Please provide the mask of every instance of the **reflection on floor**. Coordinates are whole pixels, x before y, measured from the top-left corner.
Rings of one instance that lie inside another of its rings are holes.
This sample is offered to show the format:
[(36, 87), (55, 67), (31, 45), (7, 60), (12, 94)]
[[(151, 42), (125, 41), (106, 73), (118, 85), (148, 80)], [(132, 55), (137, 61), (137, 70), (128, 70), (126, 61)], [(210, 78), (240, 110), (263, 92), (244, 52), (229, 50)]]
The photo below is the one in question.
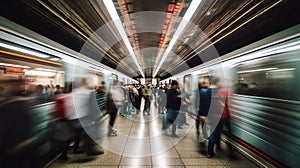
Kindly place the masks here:
[[(171, 127), (165, 133), (161, 130), (163, 114), (157, 114), (156, 110), (151, 110), (151, 115), (145, 115), (142, 113), (136, 114), (134, 113), (130, 116), (123, 117), (119, 115), (116, 120), (115, 127), (118, 131), (118, 136), (107, 136), (107, 134), (103, 134), (103, 139), (98, 144), (105, 150), (104, 154), (96, 156), (88, 156), (85, 154), (74, 154), (70, 151), (68, 155), (69, 159), (66, 161), (61, 161), (56, 159), (48, 166), (49, 168), (76, 167), (155, 167), (159, 168), (164, 167), (213, 167), (217, 168), (226, 167), (247, 168), (258, 167), (240, 154), (236, 152), (237, 159), (229, 159), (227, 156), (227, 145), (223, 143), (221, 144), (223, 151), (216, 151), (216, 155), (212, 158), (207, 158), (207, 156), (200, 153), (197, 144), (193, 119), (187, 116), (187, 121), (190, 125), (184, 125), (182, 129), (177, 129), (176, 133), (178, 138), (171, 136)], [(105, 121), (101, 131), (105, 133), (107, 132), (108, 121)], [(150, 109), (155, 109), (152, 105)]]

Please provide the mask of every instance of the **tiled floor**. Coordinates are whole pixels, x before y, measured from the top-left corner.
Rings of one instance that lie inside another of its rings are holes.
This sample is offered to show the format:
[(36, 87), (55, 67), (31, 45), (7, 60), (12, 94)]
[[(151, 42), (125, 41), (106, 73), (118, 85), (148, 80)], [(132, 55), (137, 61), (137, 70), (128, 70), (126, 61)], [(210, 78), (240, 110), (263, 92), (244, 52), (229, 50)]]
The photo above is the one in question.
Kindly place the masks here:
[[(240, 154), (236, 152), (238, 158), (233, 160), (227, 157), (227, 144), (222, 143), (223, 152), (216, 151), (216, 155), (212, 158), (208, 158), (204, 155), (199, 153), (196, 141), (195, 134), (194, 122), (191, 118), (187, 117), (188, 122), (191, 125), (184, 125), (184, 129), (177, 129), (177, 134), (179, 138), (170, 137), (171, 130), (169, 129), (166, 135), (161, 129), (161, 123), (163, 115), (159, 115), (152, 110), (151, 115), (135, 114), (134, 112), (131, 117), (124, 117), (118, 116), (116, 122), (115, 127), (118, 131), (118, 136), (113, 137), (103, 136), (102, 142), (98, 142), (106, 152), (104, 154), (96, 156), (88, 156), (84, 154), (72, 154), (71, 150), (70, 152), (68, 161), (60, 161), (56, 159), (48, 166), (49, 168), (76, 167), (126, 167), (152, 167), (156, 168), (171, 167), (179, 168), (184, 167), (188, 168), (199, 167), (221, 168), (226, 167), (247, 168), (258, 167)], [(106, 125), (101, 131), (106, 132)], [(108, 125), (108, 123), (103, 124)]]

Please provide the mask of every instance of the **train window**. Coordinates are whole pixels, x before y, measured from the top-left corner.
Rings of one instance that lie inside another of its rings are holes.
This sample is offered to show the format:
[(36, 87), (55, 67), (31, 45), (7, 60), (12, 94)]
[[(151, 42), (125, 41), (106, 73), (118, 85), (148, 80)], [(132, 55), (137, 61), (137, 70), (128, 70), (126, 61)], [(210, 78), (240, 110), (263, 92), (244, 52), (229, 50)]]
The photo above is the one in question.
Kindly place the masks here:
[(184, 88), (187, 93), (189, 93), (191, 89), (191, 75), (185, 75), (184, 78), (183, 82)]
[(297, 63), (293, 62), (286, 62), (284, 63), (279, 63), (266, 65), (266, 64), (259, 65), (254, 67), (249, 65), (243, 66), (238, 67), (237, 76), (238, 82), (235, 86), (235, 92), (238, 94), (265, 97), (282, 99), (291, 100), (299, 100), (297, 95), (296, 72)]

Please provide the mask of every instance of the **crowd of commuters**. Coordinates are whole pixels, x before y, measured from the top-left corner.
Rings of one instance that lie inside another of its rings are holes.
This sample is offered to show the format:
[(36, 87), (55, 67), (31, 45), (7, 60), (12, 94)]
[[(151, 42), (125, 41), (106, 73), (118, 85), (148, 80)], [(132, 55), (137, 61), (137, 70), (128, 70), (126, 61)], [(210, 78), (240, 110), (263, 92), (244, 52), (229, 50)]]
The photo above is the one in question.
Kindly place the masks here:
[[(95, 91), (89, 90), (81, 90), (79, 95), (76, 90), (72, 92), (78, 97), (82, 94), (90, 95), (93, 91), (99, 109), (98, 114), (92, 114), (98, 118), (102, 118), (98, 116), (102, 116), (109, 115), (109, 120), (107, 136), (118, 136), (118, 132), (114, 127), (118, 112), (121, 117), (131, 117), (140, 113), (144, 115), (151, 115), (151, 113), (156, 112), (159, 114), (163, 114), (162, 129), (166, 134), (168, 128), (171, 127), (171, 136), (177, 138), (176, 129), (182, 129), (183, 125), (190, 125), (187, 123), (186, 114), (188, 108), (192, 103), (191, 95), (184, 89), (183, 85), (179, 83), (175, 80), (171, 81), (170, 85), (162, 84), (153, 87), (151, 83), (147, 83), (144, 85), (125, 85), (121, 82), (114, 80), (110, 89), (106, 89), (105, 82), (96, 87)], [(220, 135), (223, 125), (226, 125), (228, 131), (230, 131), (230, 125), (228, 105), (228, 100), (229, 90), (224, 89), (219, 78), (215, 77), (211, 77), (199, 84), (196, 99), (196, 107), (197, 113), (196, 124), (197, 136), (199, 140), (199, 145), (201, 153), (206, 153), (208, 158), (215, 156), (214, 155), (214, 147), (216, 144), (217, 150), (221, 150), (220, 139)], [(89, 146), (95, 146), (91, 139), (85, 139), (85, 136), (76, 136), (75, 143), (76, 150), (80, 139), (84, 139)], [(90, 153), (97, 154), (103, 154), (102, 150), (96, 150), (96, 148), (92, 148)], [(81, 104), (80, 107), (93, 106), (90, 104)], [(151, 104), (154, 104), (155, 110), (151, 110)], [(141, 103), (143, 99), (145, 105), (142, 108)], [(77, 153), (83, 152), (80, 147)], [(85, 103), (91, 103), (90, 98), (85, 98), (90, 101)], [(207, 141), (207, 150), (204, 148)], [(75, 106), (83, 102), (77, 102)], [(79, 110), (83, 112), (88, 110)], [(230, 155), (232, 154), (232, 150), (230, 150)], [(56, 90), (60, 89), (56, 86)], [(62, 157), (63, 159), (68, 157)], [(87, 116), (88, 114), (82, 115)]]
[[(81, 153), (85, 152), (89, 155), (97, 155), (105, 153), (102, 148), (94, 141), (99, 140), (105, 135), (100, 132), (101, 123), (101, 119), (108, 114), (109, 118), (106, 136), (118, 136), (118, 132), (114, 127), (118, 112), (121, 117), (131, 117), (140, 113), (143, 115), (150, 115), (155, 112), (159, 114), (163, 114), (162, 129), (166, 133), (169, 127), (171, 128), (171, 136), (177, 138), (176, 129), (182, 129), (184, 125), (189, 125), (186, 114), (192, 102), (192, 98), (189, 91), (185, 90), (184, 85), (179, 83), (175, 80), (171, 81), (169, 85), (164, 83), (154, 86), (150, 83), (146, 83), (145, 85), (135, 84), (124, 85), (122, 82), (115, 80), (109, 88), (105, 82), (101, 82), (95, 89), (88, 86), (87, 79), (83, 78), (74, 83), (65, 85), (63, 91), (59, 84), (55, 86), (51, 85), (37, 85), (32, 94), (35, 102), (46, 102), (52, 100), (57, 102), (56, 109), (52, 116), (55, 120), (56, 126), (56, 134), (57, 140), (62, 142), (60, 160), (68, 160), (67, 153), (71, 143), (73, 145), (73, 153)], [(209, 158), (214, 156), (214, 147), (216, 143), (217, 149), (221, 149), (220, 142), (220, 133), (224, 124), (230, 132), (230, 120), (228, 106), (228, 100), (229, 90), (223, 89), (219, 78), (215, 77), (211, 77), (206, 81), (199, 84), (195, 102), (197, 114), (196, 123), (197, 137), (199, 140), (199, 145), (201, 152), (206, 154)], [(68, 134), (59, 128), (68, 128)], [(207, 151), (205, 148), (206, 141), (208, 141)], [(0, 92), (4, 93), (3, 88)], [(156, 109), (151, 109), (152, 106)]]

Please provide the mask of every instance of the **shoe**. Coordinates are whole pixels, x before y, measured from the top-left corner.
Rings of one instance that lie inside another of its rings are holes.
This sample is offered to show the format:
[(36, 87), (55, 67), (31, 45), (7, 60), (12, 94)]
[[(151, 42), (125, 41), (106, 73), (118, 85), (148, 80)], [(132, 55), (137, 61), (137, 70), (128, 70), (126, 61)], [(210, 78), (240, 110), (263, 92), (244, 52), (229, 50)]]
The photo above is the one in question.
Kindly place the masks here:
[(184, 123), (184, 125), (191, 125), (188, 123)]
[(172, 134), (172, 137), (177, 138), (179, 138), (178, 135), (174, 134)]
[(214, 155), (215, 154), (207, 154), (207, 158), (212, 158)]
[(113, 132), (110, 132), (106, 135), (111, 136), (118, 136), (117, 132), (111, 131)]
[(68, 155), (61, 154), (58, 158), (58, 160), (65, 161), (69, 159), (67, 156)]
[(216, 149), (218, 152), (222, 152), (224, 150), (219, 146), (217, 146)]
[(176, 127), (179, 129), (183, 129), (183, 127), (181, 126)]
[(81, 148), (77, 148), (73, 150), (73, 153), (76, 154), (80, 154), (84, 153), (84, 149), (83, 151)]
[(97, 147), (93, 147), (91, 148), (87, 150), (86, 149), (86, 154), (89, 155), (99, 155), (104, 154), (104, 151), (97, 148)]

